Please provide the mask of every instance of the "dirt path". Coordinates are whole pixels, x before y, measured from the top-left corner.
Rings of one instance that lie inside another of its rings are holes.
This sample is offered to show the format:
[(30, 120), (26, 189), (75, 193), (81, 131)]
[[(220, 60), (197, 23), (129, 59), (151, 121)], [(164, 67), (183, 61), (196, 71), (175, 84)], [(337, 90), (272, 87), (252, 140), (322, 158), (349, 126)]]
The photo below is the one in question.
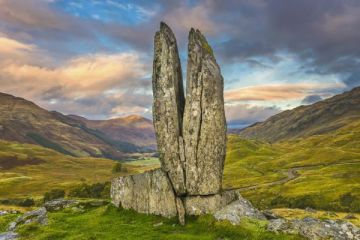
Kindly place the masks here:
[(276, 181), (260, 184), (245, 187), (235, 188), (229, 188), (225, 190), (239, 190), (241, 191), (254, 190), (261, 187), (270, 187), (276, 185), (284, 184), (297, 178), (301, 176), (298, 172), (298, 171), (302, 170), (315, 168), (320, 167), (325, 167), (337, 165), (354, 164), (359, 164), (360, 162), (360, 161), (355, 161), (357, 162), (340, 163), (324, 164), (320, 164), (304, 166), (300, 166), (291, 168), (287, 170), (283, 170), (283, 172), (286, 172), (287, 177)]

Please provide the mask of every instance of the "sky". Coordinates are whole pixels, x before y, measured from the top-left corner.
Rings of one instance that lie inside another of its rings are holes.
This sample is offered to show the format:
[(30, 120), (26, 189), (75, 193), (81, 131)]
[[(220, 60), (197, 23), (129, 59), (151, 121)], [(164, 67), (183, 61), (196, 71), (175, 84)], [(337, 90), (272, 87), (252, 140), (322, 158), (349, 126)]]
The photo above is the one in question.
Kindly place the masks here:
[(267, 118), (284, 110), (316, 102), (360, 85), (360, 0), (228, 0), (224, 1), (208, 0), (198, 1), (194, 0), (182, 1), (160, 0), (155, 1), (135, 0), (0, 0), (0, 91), (30, 100), (47, 109), (84, 116), (90, 119), (105, 119), (137, 114), (151, 118), (152, 94), (151, 82), (154, 33), (159, 29), (160, 20), (166, 22), (173, 30), (177, 38), (183, 71), (186, 70), (188, 32), (192, 26), (203, 32), (213, 49), (224, 78), (225, 109), (228, 123), (233, 127), (242, 127)]

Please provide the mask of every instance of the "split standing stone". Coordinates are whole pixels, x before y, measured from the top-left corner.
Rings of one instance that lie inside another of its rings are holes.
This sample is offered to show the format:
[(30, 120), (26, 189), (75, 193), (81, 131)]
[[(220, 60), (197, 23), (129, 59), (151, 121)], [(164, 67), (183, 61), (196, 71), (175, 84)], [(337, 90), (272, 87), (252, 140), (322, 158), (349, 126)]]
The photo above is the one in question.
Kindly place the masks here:
[(221, 191), (222, 179), (226, 150), (226, 122), (224, 109), (223, 86), (223, 78), (210, 46), (199, 30), (191, 29), (189, 34), (188, 55), (187, 78), (186, 101), (184, 113), (183, 127), (183, 131), (186, 165), (185, 171), (186, 175), (186, 188), (189, 195), (203, 195), (216, 194)]
[(168, 174), (175, 191), (177, 195), (184, 195), (186, 192), (185, 185), (184, 160), (182, 142), (182, 121), (184, 105), (185, 101), (184, 98), (182, 76), (180, 61), (175, 37), (172, 31), (165, 23), (161, 23), (160, 30), (156, 33), (154, 43), (153, 80), (152, 78), (153, 88), (153, 119), (162, 169)]

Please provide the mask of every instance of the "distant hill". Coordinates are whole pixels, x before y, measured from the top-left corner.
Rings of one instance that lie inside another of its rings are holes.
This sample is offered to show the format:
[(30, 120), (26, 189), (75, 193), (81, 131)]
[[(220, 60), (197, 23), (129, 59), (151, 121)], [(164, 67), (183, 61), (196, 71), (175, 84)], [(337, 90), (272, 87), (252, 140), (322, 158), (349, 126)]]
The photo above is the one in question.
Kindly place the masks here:
[(311, 105), (304, 106), (300, 106), (291, 110), (285, 111), (271, 117), (264, 122), (256, 123), (244, 129), (237, 132), (244, 138), (250, 138), (273, 142), (278, 141), (327, 133), (340, 128), (360, 118), (360, 86), (352, 90), (318, 102)]
[[(0, 93), (0, 139), (40, 145), (44, 147), (50, 148), (64, 154), (75, 156), (85, 156), (104, 157), (116, 159), (122, 158), (126, 152), (134, 152), (143, 151), (144, 142), (137, 146), (134, 138), (121, 139), (121, 136), (125, 136), (125, 133), (116, 138), (113, 138), (100, 130), (91, 128), (86, 119), (74, 116), (70, 117), (57, 112), (50, 112), (25, 99), (12, 96), (8, 94)], [(135, 130), (138, 125), (129, 123), (133, 117), (126, 121), (122, 121), (130, 128), (116, 126), (116, 128), (128, 133)], [(149, 132), (144, 131), (144, 135), (149, 135)], [(107, 121), (99, 121), (104, 123)], [(117, 123), (121, 124), (121, 120)]]
[(154, 129), (153, 126), (152, 121), (141, 116), (137, 115), (132, 115), (125, 117), (106, 120), (89, 120), (85, 118), (73, 115), (69, 115), (69, 117), (77, 120), (83, 123), (90, 128), (95, 129), (104, 133), (112, 139), (116, 141), (123, 141), (131, 143), (139, 147), (143, 150), (149, 150), (151, 151), (156, 150), (157, 147)]

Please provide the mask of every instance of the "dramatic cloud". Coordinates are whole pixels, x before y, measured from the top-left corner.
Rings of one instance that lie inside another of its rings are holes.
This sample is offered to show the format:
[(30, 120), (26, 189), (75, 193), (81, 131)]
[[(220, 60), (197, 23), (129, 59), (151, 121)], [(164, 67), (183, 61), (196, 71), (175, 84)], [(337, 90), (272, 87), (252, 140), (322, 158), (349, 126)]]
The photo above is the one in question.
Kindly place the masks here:
[(86, 116), (109, 117), (116, 115), (123, 115), (118, 111), (122, 108), (127, 109), (132, 108), (136, 109), (137, 113), (147, 113), (150, 101), (149, 89), (150, 81), (146, 76), (149, 71), (149, 66), (143, 62), (143, 60), (139, 54), (134, 52), (121, 53), (117, 54), (99, 54), (79, 56), (69, 60), (61, 65), (53, 68), (35, 65), (26, 62), (33, 53), (38, 51), (36, 46), (26, 44), (6, 38), (0, 38), (0, 42), (4, 44), (0, 49), (0, 53), (7, 53), (13, 57), (10, 59), (0, 59), (0, 71), (1, 91), (23, 97), (34, 101), (44, 107), (61, 111), (68, 113), (81, 113)]
[[(290, 0), (285, 2), (276, 0), (237, 0), (221, 1), (211, 0), (177, 1), (160, 0), (154, 1), (136, 0), (76, 1), (54, 0), (0, 0), (0, 79), (1, 91), (28, 98), (45, 107), (68, 113), (82, 114), (92, 118), (103, 118), (136, 112), (150, 117), (151, 95), (150, 81), (154, 31), (158, 30), (160, 21), (166, 21), (173, 29), (177, 37), (183, 68), (185, 74), (187, 35), (190, 27), (200, 28), (207, 37), (221, 66), (225, 82), (227, 108), (238, 110), (228, 110), (229, 119), (246, 124), (252, 121), (258, 121), (280, 109), (285, 109), (316, 100), (315, 95), (323, 98), (360, 85), (360, 49), (357, 45), (360, 41), (360, 1), (350, 0)], [(244, 120), (238, 121), (233, 112), (244, 114)]]
[(329, 84), (307, 83), (301, 83), (297, 84), (292, 84), (270, 85), (263, 85), (229, 90), (225, 92), (225, 100), (230, 102), (231, 101), (256, 101), (279, 100), (287, 100), (300, 99), (311, 93), (327, 92), (329, 89), (333, 89), (337, 87), (343, 87), (343, 84)]

